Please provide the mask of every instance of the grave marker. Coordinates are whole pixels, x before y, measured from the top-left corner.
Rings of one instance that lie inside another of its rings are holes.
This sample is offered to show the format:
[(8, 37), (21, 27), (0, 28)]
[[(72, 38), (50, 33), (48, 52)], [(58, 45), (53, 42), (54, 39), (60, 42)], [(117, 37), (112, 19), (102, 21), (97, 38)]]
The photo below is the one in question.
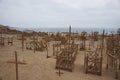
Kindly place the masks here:
[(14, 63), (15, 64), (16, 72), (16, 80), (18, 80), (18, 64), (28, 64), (24, 62), (20, 62), (20, 60), (18, 63), (18, 58), (16, 50), (15, 52), (15, 61), (7, 61), (7, 63)]

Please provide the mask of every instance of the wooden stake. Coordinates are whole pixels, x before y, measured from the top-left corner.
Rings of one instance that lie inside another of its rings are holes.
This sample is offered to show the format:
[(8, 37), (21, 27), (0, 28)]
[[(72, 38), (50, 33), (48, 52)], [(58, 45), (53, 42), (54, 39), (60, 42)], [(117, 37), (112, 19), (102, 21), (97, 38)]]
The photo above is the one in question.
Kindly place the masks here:
[(115, 61), (115, 79), (118, 79), (118, 75), (117, 66), (117, 58)]
[(34, 48), (34, 54), (35, 52), (35, 46), (36, 48), (35, 43), (35, 36), (33, 31), (33, 36)]
[(120, 69), (120, 58), (119, 60), (119, 71)]
[(102, 49), (104, 46), (104, 36), (105, 30), (103, 30), (102, 41)]
[(61, 74), (65, 74), (61, 72), (60, 65), (59, 66), (59, 70), (60, 71), (56, 72), (59, 76), (60, 78)]
[(22, 31), (22, 52), (24, 48), (24, 33)]
[(70, 45), (71, 33), (71, 25), (69, 28), (69, 48), (70, 50)]
[[(48, 43), (46, 49), (47, 47), (47, 58), (51, 58), (50, 57), (48, 54)], [(46, 41), (46, 43), (47, 43), (47, 42)]]
[(1, 42), (0, 40), (1, 45), (1, 49), (2, 47), (2, 32), (0, 32), (0, 33)]
[(16, 80), (18, 80), (18, 68), (17, 57), (17, 52), (15, 50), (15, 62), (16, 66), (15, 64), (16, 70)]
[(60, 44), (60, 51), (61, 49), (61, 42)]
[(53, 45), (53, 57), (55, 54), (54, 50), (55, 52), (54, 47), (54, 43)]
[(58, 42), (57, 45), (57, 51), (56, 56), (58, 56)]

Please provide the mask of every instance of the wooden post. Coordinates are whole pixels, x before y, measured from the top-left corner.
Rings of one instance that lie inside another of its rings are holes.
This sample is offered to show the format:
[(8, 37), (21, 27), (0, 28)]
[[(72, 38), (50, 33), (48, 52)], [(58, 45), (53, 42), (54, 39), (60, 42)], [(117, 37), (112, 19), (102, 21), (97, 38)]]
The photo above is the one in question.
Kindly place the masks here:
[(89, 39), (89, 51), (91, 49), (90, 46), (91, 46), (90, 41)]
[(57, 45), (57, 51), (56, 56), (58, 56), (58, 42)]
[(119, 71), (120, 69), (120, 58), (119, 60)]
[(5, 46), (5, 42), (4, 41), (6, 40), (4, 39), (6, 38), (2, 37), (2, 33), (1, 32), (0, 43), (1, 47)]
[(93, 47), (94, 48), (95, 48), (95, 44), (94, 40), (93, 31), (91, 34), (91, 39)]
[(104, 46), (104, 36), (105, 30), (103, 30), (102, 41), (102, 49)]
[(118, 75), (117, 66), (117, 59), (115, 59), (115, 79), (118, 79)]
[(15, 62), (16, 66), (15, 64), (16, 70), (16, 80), (18, 80), (18, 68), (17, 57), (17, 52), (15, 50)]
[(61, 74), (63, 74), (65, 73), (62, 73), (60, 67), (60, 63), (58, 68), (59, 70), (60, 71), (56, 72), (59, 76), (60, 78)]
[[(69, 45), (68, 50), (68, 54), (71, 54), (71, 43), (70, 45), (71, 37), (71, 26), (69, 26)], [(70, 49), (70, 53), (69, 51)], [(69, 57), (69, 56), (68, 55), (68, 57)]]
[(1, 33), (0, 36), (1, 37), (2, 37), (2, 33), (1, 31), (0, 33)]
[(71, 34), (71, 25), (69, 28), (69, 48), (70, 50), (70, 46)]
[(24, 33), (22, 31), (22, 52), (24, 48)]
[(59, 67), (59, 77), (61, 73), (60, 70), (60, 65)]
[(55, 52), (54, 48), (55, 50), (54, 45), (53, 43), (53, 45), (53, 57), (55, 54), (54, 50)]
[(33, 40), (34, 50), (34, 54), (35, 52), (35, 47), (36, 49), (35, 42), (35, 35), (34, 34), (35, 34), (33, 30)]
[[(106, 69), (108, 69), (108, 61), (109, 63), (108, 58), (108, 54), (107, 56), (107, 60)], [(107, 51), (108, 51), (108, 50), (107, 49)], [(107, 52), (106, 51), (106, 53), (107, 53)]]
[(55, 46), (56, 44), (56, 36), (55, 38)]
[(99, 48), (99, 39), (97, 42), (97, 48)]
[(0, 32), (0, 38), (1, 40), (0, 39), (1, 49), (2, 47), (2, 32)]
[(101, 53), (101, 57), (100, 70), (100, 76), (102, 73), (102, 64), (103, 52), (104, 48), (103, 50), (104, 46), (104, 36), (105, 30), (103, 30), (102, 40), (102, 44)]
[(60, 44), (60, 51), (61, 49), (61, 42)]
[(83, 40), (84, 44), (84, 51), (85, 49), (85, 39)]
[[(48, 55), (48, 44), (46, 45), (47, 51), (47, 58), (51, 57)], [(46, 41), (46, 43), (47, 43), (47, 42)]]
[(9, 36), (8, 38), (8, 46), (9, 44)]

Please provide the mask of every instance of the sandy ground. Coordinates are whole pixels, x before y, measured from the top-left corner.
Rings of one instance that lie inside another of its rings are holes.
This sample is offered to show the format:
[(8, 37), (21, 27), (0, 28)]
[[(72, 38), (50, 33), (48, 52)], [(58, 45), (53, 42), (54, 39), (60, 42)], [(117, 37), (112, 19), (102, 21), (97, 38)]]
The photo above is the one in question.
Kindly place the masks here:
[[(73, 72), (72, 72), (61, 70), (61, 72), (65, 73), (60, 75), (62, 76), (59, 77), (58, 74), (55, 73), (59, 71), (55, 69), (56, 61), (56, 59), (51, 57), (47, 59), (46, 56), (47, 52), (46, 51), (40, 52), (41, 51), (37, 51), (34, 53), (33, 51), (24, 49), (24, 51), (22, 51), (21, 45), (21, 41), (17, 40), (13, 40), (15, 41), (13, 45), (13, 46), (5, 44), (5, 47), (0, 48), (0, 80), (16, 80), (15, 71), (15, 64), (11, 63), (7, 63), (7, 61), (11, 61), (10, 60), (15, 58), (15, 57), (14, 51), (17, 51), (18, 55), (18, 60), (23, 60), (28, 64), (23, 65), (21, 64), (20, 63), (18, 67), (19, 71), (19, 80), (117, 80), (114, 77), (115, 77), (115, 73), (114, 70), (110, 69), (106, 70), (106, 55), (104, 52), (103, 61), (102, 72), (102, 76), (100, 76), (93, 74), (89, 74), (91, 73), (85, 74), (84, 71), (84, 51), (78, 51), (78, 52), (75, 63)], [(48, 48), (50, 57), (53, 54), (52, 49), (51, 47)], [(118, 80), (120, 80), (120, 76), (119, 78)], [(119, 72), (120, 74), (120, 69)]]

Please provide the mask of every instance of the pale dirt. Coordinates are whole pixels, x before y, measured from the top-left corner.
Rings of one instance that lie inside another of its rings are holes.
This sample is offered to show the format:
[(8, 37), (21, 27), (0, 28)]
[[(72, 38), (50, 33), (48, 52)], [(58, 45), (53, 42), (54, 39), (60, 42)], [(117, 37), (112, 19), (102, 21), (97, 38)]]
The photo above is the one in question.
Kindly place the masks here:
[[(72, 72), (61, 70), (64, 74), (62, 74), (59, 78), (58, 74), (55, 73), (59, 71), (55, 69), (56, 61), (56, 59), (54, 58), (48, 58), (47, 60), (46, 56), (47, 52), (45, 51), (42, 52), (38, 51), (37, 50), (34, 54), (34, 51), (24, 49), (24, 50), (22, 53), (21, 41), (17, 40), (13, 40), (15, 41), (13, 45), (14, 46), (7, 45), (7, 43), (6, 42), (5, 47), (0, 48), (0, 80), (16, 80), (15, 73), (15, 64), (11, 63), (7, 63), (7, 61), (9, 61), (16, 58), (15, 57), (14, 51), (17, 51), (18, 55), (18, 60), (24, 60), (27, 64), (25, 65), (19, 64), (19, 68), (18, 66), (19, 72), (19, 80), (117, 80), (113, 77), (115, 77), (115, 73), (114, 70), (110, 69), (106, 70), (106, 55), (104, 52), (103, 61), (102, 72), (102, 76), (100, 76), (93, 74), (89, 74), (91, 73), (85, 74), (84, 71), (84, 51), (78, 51), (78, 52), (75, 63), (73, 72)], [(52, 56), (53, 52), (51, 47), (49, 47), (48, 51), (50, 56)], [(119, 80), (120, 80), (120, 78), (118, 79)], [(119, 72), (120, 74), (120, 71)]]

